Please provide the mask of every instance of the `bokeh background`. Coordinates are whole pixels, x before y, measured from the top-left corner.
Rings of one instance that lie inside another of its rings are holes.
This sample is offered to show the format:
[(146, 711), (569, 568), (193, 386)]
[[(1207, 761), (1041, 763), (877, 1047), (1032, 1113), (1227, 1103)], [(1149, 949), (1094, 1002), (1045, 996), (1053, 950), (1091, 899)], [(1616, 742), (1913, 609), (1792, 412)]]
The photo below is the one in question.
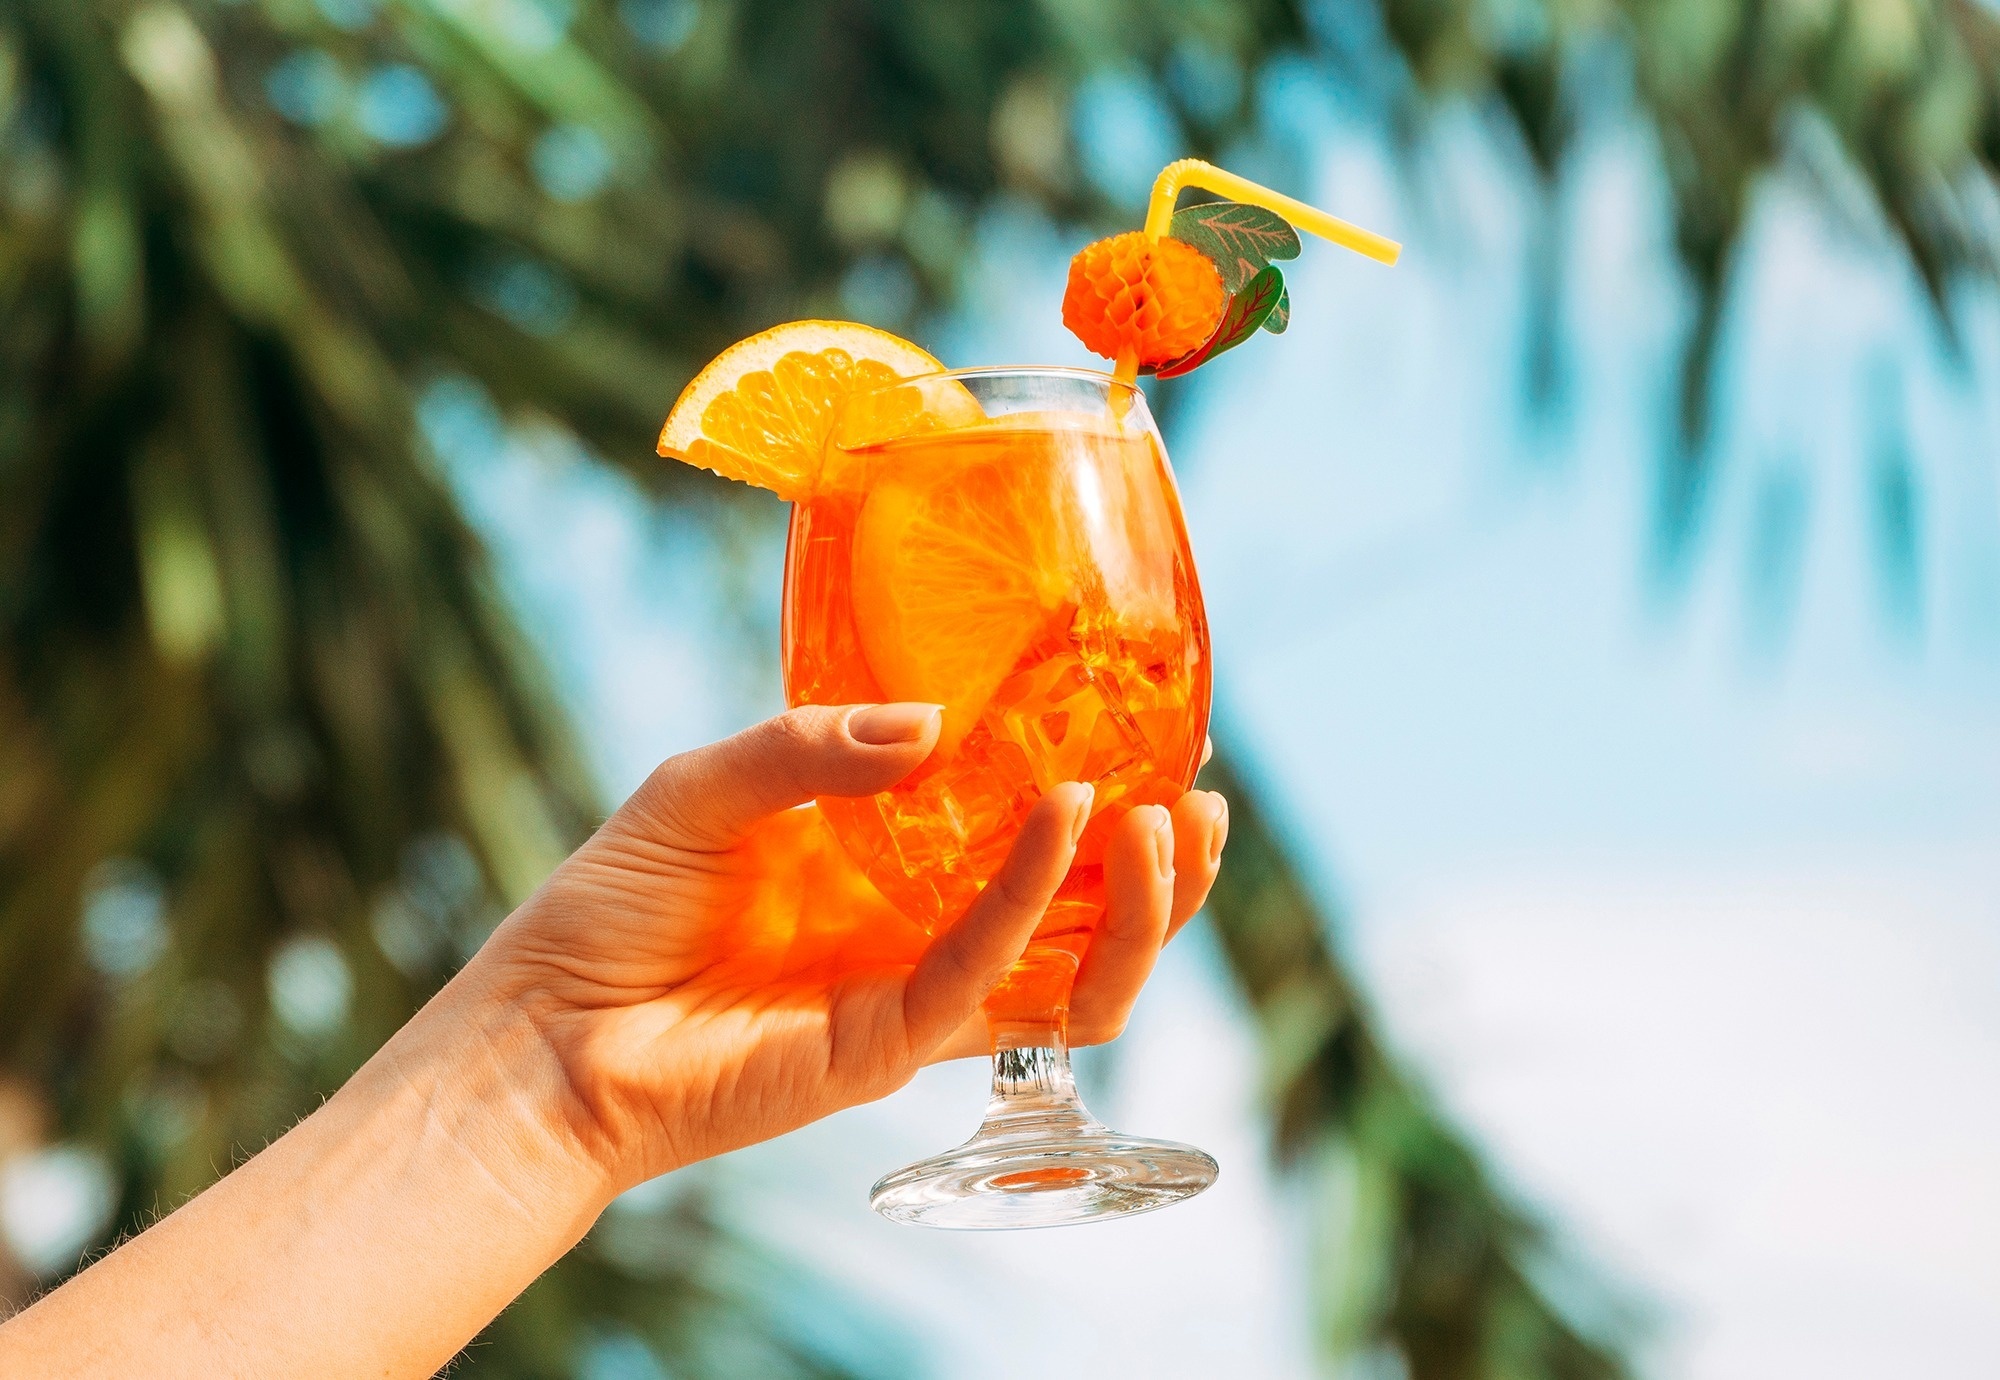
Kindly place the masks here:
[(651, 456), (658, 419), (690, 372), (735, 337), (798, 314), (849, 315), (908, 333), (952, 363), (1086, 361), (1056, 319), (1066, 257), (1095, 234), (1132, 225), (1157, 167), (1194, 152), (1407, 241), (1393, 271), (1309, 244), (1289, 330), (1154, 393), (1183, 482), (1219, 648), (1218, 786), (1235, 807), (1224, 885), (1163, 966), (1125, 1040), (1084, 1062), (1092, 1103), (1118, 1125), (1207, 1145), (1226, 1172), (1202, 1200), (1134, 1222), (1005, 1237), (910, 1232), (866, 1213), (873, 1178), (970, 1130), (984, 1072), (943, 1067), (887, 1102), (638, 1189), (462, 1358), (468, 1374), (630, 1380), (701, 1376), (1336, 1375), (1377, 1379), (1990, 1375), (2000, 1353), (2000, 13), (1985, 0), (992, 0), (9, 0), (0, 23), (0, 1313), (210, 1181), (337, 1086), (654, 761), (775, 710), (780, 505)]

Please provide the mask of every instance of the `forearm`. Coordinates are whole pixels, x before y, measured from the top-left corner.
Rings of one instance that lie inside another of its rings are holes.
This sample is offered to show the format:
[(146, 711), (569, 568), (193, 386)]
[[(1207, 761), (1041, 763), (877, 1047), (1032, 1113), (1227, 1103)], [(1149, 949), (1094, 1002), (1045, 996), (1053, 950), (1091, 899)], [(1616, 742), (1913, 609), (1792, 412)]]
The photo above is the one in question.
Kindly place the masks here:
[(0, 1329), (0, 1373), (45, 1376), (425, 1376), (435, 1371), (583, 1234), (609, 1197), (610, 1183), (562, 1132), (560, 1076), (528, 1021), (466, 980), (445, 991), (321, 1109), (224, 1180)]

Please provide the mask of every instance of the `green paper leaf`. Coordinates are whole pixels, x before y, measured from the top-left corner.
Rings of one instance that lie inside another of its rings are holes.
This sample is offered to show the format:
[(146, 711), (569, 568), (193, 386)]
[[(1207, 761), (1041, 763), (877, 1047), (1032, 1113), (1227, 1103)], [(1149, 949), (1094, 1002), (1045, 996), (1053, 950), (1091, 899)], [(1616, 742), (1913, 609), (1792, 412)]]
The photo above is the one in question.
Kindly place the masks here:
[(1302, 250), (1298, 234), (1284, 218), (1264, 208), (1241, 203), (1224, 201), (1187, 207), (1173, 216), (1168, 234), (1201, 251), (1217, 265), (1226, 291), (1235, 294), (1272, 261), (1296, 258)]
[(1275, 266), (1266, 266), (1251, 277), (1231, 299), (1215, 332), (1204, 346), (1179, 360), (1158, 369), (1157, 376), (1165, 379), (1186, 374), (1254, 334), (1276, 309), (1287, 293), (1281, 273)]
[(1281, 289), (1278, 301), (1271, 311), (1262, 322), (1263, 329), (1274, 334), (1283, 334), (1289, 323), (1289, 287)]

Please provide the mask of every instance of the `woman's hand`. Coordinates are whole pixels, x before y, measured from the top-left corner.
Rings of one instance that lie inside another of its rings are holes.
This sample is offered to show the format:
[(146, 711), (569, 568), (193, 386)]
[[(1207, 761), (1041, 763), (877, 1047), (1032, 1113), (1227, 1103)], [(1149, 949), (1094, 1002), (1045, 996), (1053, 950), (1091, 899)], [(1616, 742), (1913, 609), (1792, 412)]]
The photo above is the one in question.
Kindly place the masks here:
[[(1060, 785), (1035, 807), (1009, 860), (965, 916), (933, 941), (896, 916), (843, 856), (816, 811), (789, 809), (818, 795), (873, 794), (917, 767), (935, 743), (940, 717), (934, 705), (798, 710), (667, 764), (493, 936), (472, 963), (315, 1113), (210, 1189), (0, 1327), (0, 1375), (201, 1377), (282, 1375), (302, 1380), (431, 1375), (578, 1239), (616, 1192), (656, 1173), (782, 1132), (901, 1085), (923, 1062), (984, 1047), (978, 1004), (1023, 949), (1067, 868), (1090, 805), (1087, 787)], [(1141, 806), (1117, 827), (1105, 853), (1109, 909), (1075, 987), (1072, 1028), (1083, 1043), (1116, 1035), (1164, 940), (1199, 906), (1213, 878), (1227, 820), (1219, 797), (1190, 792), (1171, 811)]]
[[(889, 787), (922, 762), (935, 744), (941, 717), (935, 705), (893, 704), (866, 708), (799, 708), (720, 743), (671, 759), (497, 931), (460, 980), (528, 1013), (560, 1066), (566, 1126), (618, 1187), (775, 1135), (901, 1087), (926, 1061), (985, 1052), (988, 1041), (979, 1003), (1019, 956), (1069, 866), (1092, 800), (1088, 786), (1060, 785), (1035, 806), (1008, 861), (968, 912), (934, 941), (886, 904), (842, 853), (816, 808), (792, 809), (820, 795), (865, 796)], [(1082, 967), (1072, 1000), (1071, 1042), (1096, 1043), (1118, 1035), (1163, 943), (1199, 908), (1213, 881), (1227, 826), (1224, 801), (1210, 792), (1188, 792), (1172, 810), (1139, 806), (1120, 823), (1106, 849), (1107, 914)]]

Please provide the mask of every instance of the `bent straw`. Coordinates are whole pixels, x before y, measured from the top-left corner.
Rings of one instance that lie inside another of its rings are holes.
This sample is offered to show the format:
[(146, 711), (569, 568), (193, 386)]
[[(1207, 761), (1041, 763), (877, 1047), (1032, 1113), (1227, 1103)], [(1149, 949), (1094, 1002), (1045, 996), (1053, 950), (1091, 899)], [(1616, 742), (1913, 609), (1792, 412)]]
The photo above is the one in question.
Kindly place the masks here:
[[(1143, 230), (1149, 240), (1156, 241), (1169, 232), (1179, 192), (1185, 187), (1194, 186), (1272, 211), (1294, 226), (1388, 265), (1396, 264), (1402, 248), (1399, 243), (1198, 159), (1182, 159), (1166, 166), (1155, 181)], [(1128, 350), (1120, 353), (1113, 376), (1129, 384), (1137, 378), (1137, 357)]]
[(1169, 231), (1179, 191), (1191, 185), (1275, 212), (1297, 227), (1390, 266), (1397, 262), (1402, 246), (1397, 242), (1197, 159), (1182, 159), (1166, 166), (1154, 183), (1144, 229), (1149, 240), (1158, 240)]

